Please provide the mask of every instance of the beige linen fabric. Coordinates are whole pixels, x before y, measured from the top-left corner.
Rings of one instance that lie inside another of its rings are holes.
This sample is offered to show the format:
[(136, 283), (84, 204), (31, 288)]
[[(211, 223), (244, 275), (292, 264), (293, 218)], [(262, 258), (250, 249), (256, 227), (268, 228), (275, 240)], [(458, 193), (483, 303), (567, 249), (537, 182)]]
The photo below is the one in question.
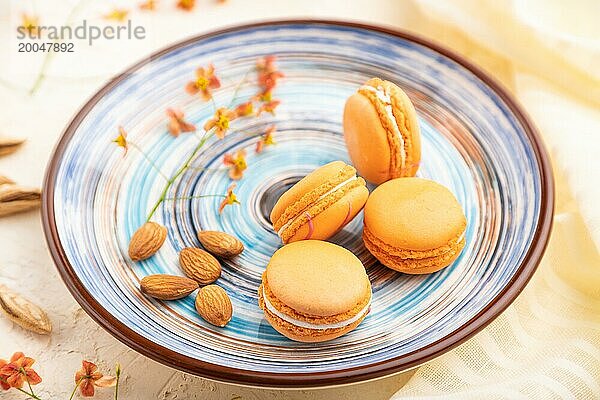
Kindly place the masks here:
[(438, 32), (454, 32), (444, 38), (453, 43), (456, 50), (476, 61), (510, 88), (537, 124), (551, 154), (556, 175), (556, 207), (554, 230), (544, 258), (532, 280), (517, 300), (498, 318), (480, 333), (456, 349), (421, 367), (393, 399), (521, 399), (600, 399), (600, 258), (598, 252), (600, 241), (599, 183), (600, 129), (600, 27), (591, 15), (600, 15), (600, 2), (565, 3), (557, 1), (509, 2), (460, 0), (445, 2), (418, 0), (421, 10), (435, 21)]

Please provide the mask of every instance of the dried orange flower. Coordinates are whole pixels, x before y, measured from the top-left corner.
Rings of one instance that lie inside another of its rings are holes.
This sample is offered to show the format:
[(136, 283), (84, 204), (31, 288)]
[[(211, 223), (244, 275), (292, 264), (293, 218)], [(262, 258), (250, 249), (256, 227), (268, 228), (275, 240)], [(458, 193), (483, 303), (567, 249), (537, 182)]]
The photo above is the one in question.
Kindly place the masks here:
[(256, 153), (261, 153), (264, 149), (264, 147), (276, 144), (275, 139), (274, 141), (273, 135), (276, 131), (276, 126), (272, 124), (267, 130), (264, 135), (262, 135), (258, 142), (257, 142), (255, 150)]
[(271, 100), (267, 102), (262, 104), (258, 111), (257, 115), (259, 115), (263, 112), (268, 112), (274, 115), (275, 114), (275, 110), (277, 107), (282, 102), (279, 100)]
[(233, 192), (234, 188), (235, 190), (236, 184), (234, 183), (228, 187), (227, 192), (224, 199), (221, 203), (219, 209), (219, 214), (221, 214), (227, 205), (240, 204), (240, 203), (237, 198), (237, 197)]
[(147, 0), (139, 4), (139, 8), (142, 10), (151, 11), (155, 10), (157, 5), (157, 0)]
[(219, 88), (221, 85), (220, 81), (214, 72), (215, 70), (214, 66), (211, 63), (207, 68), (201, 67), (196, 70), (196, 80), (189, 82), (186, 86), (186, 91), (191, 94), (194, 95), (200, 92), (205, 100), (209, 100), (212, 96), (209, 90)]
[[(9, 375), (1, 373), (0, 374), (0, 387), (4, 390), (8, 390), (12, 387), (8, 384), (7, 379)], [(0, 359), (0, 371), (1, 371), (3, 367), (7, 365), (8, 363), (6, 360)]]
[(204, 130), (208, 131), (215, 128), (215, 133), (218, 138), (223, 139), (225, 135), (228, 130), (231, 121), (236, 118), (236, 113), (224, 107), (220, 107), (222, 108), (217, 109), (213, 117), (206, 122), (204, 126)]
[(239, 180), (243, 177), (243, 173), (247, 168), (247, 163), (245, 158), (246, 154), (245, 150), (237, 150), (234, 155), (229, 154), (225, 154), (223, 161), (224, 165), (229, 166), (229, 177), (234, 180)]
[(253, 103), (252, 101), (248, 101), (237, 106), (235, 110), (236, 115), (239, 117), (243, 117), (248, 116), (253, 114), (254, 110)]
[(124, 154), (126, 154), (128, 150), (128, 145), (126, 137), (127, 137), (127, 133), (126, 132), (122, 126), (119, 126), (119, 136), (115, 139), (112, 141), (115, 143), (120, 147), (122, 147), (126, 150)]
[(124, 22), (128, 16), (129, 12), (128, 10), (124, 9), (115, 8), (109, 13), (105, 15), (104, 16), (105, 19), (109, 20), (113, 20), (119, 22)]
[(185, 121), (184, 118), (184, 114), (182, 111), (169, 108), (166, 111), (167, 116), (169, 117), (168, 128), (169, 131), (173, 136), (178, 137), (180, 133), (185, 132), (192, 132), (196, 130), (195, 125)]
[(263, 93), (271, 91), (277, 84), (278, 79), (285, 75), (276, 68), (275, 61), (276, 57), (272, 55), (260, 59), (257, 61), (258, 83), (263, 89)]
[(43, 379), (30, 367), (35, 363), (34, 359), (27, 357), (21, 352), (15, 352), (8, 363), (3, 360), (0, 364), (3, 364), (0, 369), (0, 379), (2, 382), (2, 388), (6, 390), (11, 387), (20, 389), (26, 381), (30, 385), (35, 385), (40, 383)]
[(259, 93), (253, 97), (253, 101), (254, 100), (261, 102), (268, 102), (272, 100), (272, 91), (267, 91)]
[(111, 387), (116, 385), (117, 378), (112, 376), (105, 376), (99, 372), (97, 366), (89, 361), (83, 360), (82, 363), (82, 369), (76, 372), (75, 377), (75, 382), (80, 388), (81, 395), (85, 397), (93, 397), (95, 393), (95, 387)]
[(23, 13), (21, 17), (21, 27), (23, 27), (31, 38), (36, 38), (40, 36), (39, 23), (39, 17)]
[(181, 9), (186, 11), (190, 11), (194, 9), (195, 5), (195, 0), (178, 0), (177, 5), (177, 7)]
[(8, 384), (7, 379), (10, 375), (5, 373), (1, 372), (3, 369), (8, 363), (5, 359), (0, 359), (0, 387), (4, 390), (8, 390), (12, 387)]

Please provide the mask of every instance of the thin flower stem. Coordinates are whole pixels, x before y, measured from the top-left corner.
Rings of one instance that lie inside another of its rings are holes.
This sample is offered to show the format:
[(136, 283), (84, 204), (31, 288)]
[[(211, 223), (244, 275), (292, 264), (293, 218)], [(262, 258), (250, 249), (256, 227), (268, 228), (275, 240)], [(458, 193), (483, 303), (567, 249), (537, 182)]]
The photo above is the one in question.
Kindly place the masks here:
[(75, 394), (77, 389), (81, 383), (83, 379), (83, 377), (77, 381), (75, 386), (69, 398), (69, 400), (72, 400)]
[(37, 400), (42, 400), (39, 397), (32, 393), (26, 391), (21, 388), (16, 388), (17, 390), (30, 397)]
[(214, 128), (209, 131), (205, 132), (204, 136), (195, 148), (186, 161), (167, 182), (162, 192), (160, 197), (155, 204), (152, 209), (147, 218), (146, 222), (149, 222), (152, 217), (160, 205), (165, 199), (166, 195), (168, 191), (171, 186), (179, 176), (188, 169), (191, 163), (199, 151), (210, 137), (214, 136), (215, 130)]
[(210, 97), (213, 108), (213, 112), (216, 113), (217, 109), (217, 107), (213, 96), (211, 94)]
[(241, 88), (246, 82), (248, 76), (250, 72), (254, 70), (254, 66), (248, 70), (246, 72), (243, 78), (240, 82), (236, 87), (232, 96), (232, 98), (228, 107), (229, 110), (233, 105), (237, 98), (238, 93)]
[(116, 372), (116, 381), (114, 395), (114, 400), (118, 400), (118, 396), (119, 384), (121, 372), (120, 364), (117, 363)]
[(27, 375), (27, 373), (23, 367), (21, 367), (19, 371), (20, 371), (21, 375), (22, 373), (25, 377), (25, 381), (27, 382), (30, 393), (26, 392), (24, 393), (27, 393), (32, 397), (37, 399), (38, 398), (35, 394), (31, 384)]
[[(42, 64), (40, 71), (33, 85), (29, 91), (29, 95), (33, 95), (38, 90), (46, 76), (46, 70), (48, 69), (50, 62), (52, 58), (56, 53), (52, 51), (47, 52)], [(70, 27), (73, 23), (73, 19), (78, 13), (80, 9), (82, 9), (84, 4), (91, 0), (80, 0), (71, 10), (71, 11), (67, 17), (65, 25)], [(54, 42), (59, 42), (59, 40), (55, 38)]]
[(167, 201), (186, 200), (195, 199), (208, 198), (212, 198), (217, 197), (224, 198), (228, 197), (225, 195), (200, 195), (196, 196), (191, 196), (172, 198), (166, 198), (162, 201)]
[(142, 155), (155, 171), (159, 173), (167, 182), (169, 180), (155, 163), (154, 161), (150, 159), (146, 153), (136, 144), (133, 142), (128, 142), (128, 145), (130, 145), (134, 148), (140, 153), (142, 154)]

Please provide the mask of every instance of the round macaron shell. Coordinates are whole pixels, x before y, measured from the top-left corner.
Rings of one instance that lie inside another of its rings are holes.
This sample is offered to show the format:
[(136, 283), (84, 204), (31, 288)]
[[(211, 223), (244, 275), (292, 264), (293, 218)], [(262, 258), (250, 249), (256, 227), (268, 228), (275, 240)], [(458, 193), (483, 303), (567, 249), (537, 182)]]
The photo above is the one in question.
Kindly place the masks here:
[(342, 161), (333, 161), (318, 168), (300, 180), (280, 197), (274, 206), (270, 214), (270, 220), (274, 225), (288, 208), (292, 206), (306, 194), (318, 188), (325, 183), (331, 181), (337, 181), (341, 182), (351, 176), (356, 174), (356, 170), (344, 167), (349, 167)]
[(276, 298), (287, 306), (300, 313), (313, 316), (331, 316), (343, 313), (353, 309), (367, 297), (371, 296), (370, 284), (363, 265), (359, 259), (349, 251), (337, 245), (328, 242), (312, 240), (305, 240), (288, 244), (275, 252), (266, 269), (266, 279), (270, 291)]
[[(318, 240), (325, 240), (329, 238), (339, 231), (361, 211), (366, 202), (369, 195), (368, 189), (364, 186), (359, 186), (349, 190), (340, 200), (329, 206), (310, 220), (310, 222), (304, 224), (286, 241), (289, 243), (301, 240), (313, 239)], [(286, 236), (284, 231), (281, 236)]]
[(387, 132), (381, 123), (378, 112), (369, 99), (359, 93), (355, 93), (347, 100), (344, 110), (343, 121), (345, 142), (351, 159), (360, 176), (364, 177), (368, 181), (377, 185), (390, 179), (390, 159), (392, 154), (387, 137)]
[(466, 218), (460, 204), (452, 193), (445, 187), (435, 182), (420, 178), (399, 178), (387, 182), (376, 188), (369, 197), (365, 206), (364, 223), (370, 234), (389, 246), (405, 250), (427, 251), (448, 245), (452, 240), (456, 240), (466, 229)]

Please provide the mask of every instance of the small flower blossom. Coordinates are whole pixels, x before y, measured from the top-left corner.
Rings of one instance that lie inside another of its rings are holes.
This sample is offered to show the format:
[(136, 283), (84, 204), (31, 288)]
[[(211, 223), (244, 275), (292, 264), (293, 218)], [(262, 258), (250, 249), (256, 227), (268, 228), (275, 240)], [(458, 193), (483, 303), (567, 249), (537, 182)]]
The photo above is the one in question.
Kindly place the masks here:
[(117, 21), (118, 22), (124, 22), (128, 16), (129, 12), (128, 10), (124, 9), (115, 8), (109, 13), (105, 15), (104, 14), (104, 19)]
[(7, 390), (7, 386), (15, 388), (22, 388), (24, 383), (27, 382), (31, 385), (38, 385), (43, 379), (30, 367), (35, 363), (34, 359), (27, 357), (21, 352), (15, 352), (11, 358), (9, 363), (3, 360), (4, 364), (0, 369), (0, 380), (2, 380), (2, 388)]
[(236, 115), (239, 117), (243, 117), (248, 116), (253, 114), (254, 110), (253, 102), (252, 101), (248, 101), (237, 106), (235, 110)]
[(221, 85), (220, 81), (215, 74), (215, 67), (211, 64), (207, 67), (201, 67), (196, 70), (196, 80), (189, 82), (186, 86), (186, 90), (189, 94), (194, 95), (200, 92), (205, 100), (209, 100), (212, 96), (210, 90), (219, 88)]
[(194, 9), (195, 5), (195, 0), (179, 0), (177, 3), (177, 7), (181, 9), (186, 11), (190, 11)]
[(157, 4), (157, 0), (147, 0), (139, 4), (139, 8), (142, 10), (148, 11), (152, 11), (156, 9)]
[(192, 124), (184, 120), (184, 114), (182, 111), (169, 108), (166, 111), (167, 116), (169, 117), (168, 128), (169, 132), (174, 136), (177, 137), (183, 132), (192, 132), (196, 130), (196, 127)]
[(24, 28), (27, 32), (28, 36), (31, 38), (37, 38), (40, 36), (39, 21), (38, 17), (23, 13), (21, 17), (21, 24), (20, 26)]
[(267, 92), (263, 92), (259, 93), (253, 97), (253, 100), (261, 102), (270, 102), (272, 99), (272, 91), (265, 91)]
[(229, 167), (229, 177), (234, 180), (238, 180), (243, 177), (243, 173), (247, 168), (247, 163), (245, 158), (246, 154), (245, 150), (242, 149), (237, 151), (234, 155), (229, 154), (225, 154), (223, 161), (224, 164)]
[[(8, 375), (0, 373), (0, 387), (4, 390), (8, 390), (12, 387), (7, 382)], [(9, 363), (6, 360), (0, 359), (0, 370), (3, 370), (1, 369)]]
[(258, 111), (257, 115), (259, 115), (263, 112), (268, 112), (274, 115), (275, 115), (275, 110), (279, 104), (282, 102), (279, 100), (269, 100), (271, 101), (262, 104)]
[(275, 139), (274, 141), (273, 134), (274, 134), (276, 130), (276, 126), (272, 124), (272, 126), (268, 128), (264, 135), (262, 135), (258, 142), (257, 142), (255, 150), (256, 153), (260, 153), (265, 149), (263, 148), (267, 146), (276, 144)]
[(285, 75), (276, 68), (275, 61), (276, 57), (272, 55), (261, 58), (257, 61), (258, 83), (263, 89), (263, 93), (270, 92), (277, 84), (278, 79)]
[(126, 150), (124, 154), (126, 154), (128, 150), (128, 145), (126, 137), (127, 137), (127, 133), (126, 132), (122, 126), (119, 126), (119, 136), (115, 139), (112, 141), (115, 143), (120, 147), (122, 147)]
[(233, 191), (236, 186), (235, 182), (228, 187), (227, 192), (224, 199), (221, 203), (219, 209), (219, 214), (221, 214), (227, 205), (240, 204), (240, 203)]
[(204, 130), (208, 131), (215, 128), (215, 133), (218, 138), (223, 139), (225, 135), (228, 130), (231, 121), (236, 118), (236, 113), (224, 107), (217, 109), (213, 117), (206, 122), (204, 126)]
[(95, 393), (95, 387), (113, 387), (116, 383), (116, 377), (110, 376), (105, 376), (99, 372), (97, 366), (89, 361), (83, 360), (82, 363), (82, 369), (75, 373), (75, 382), (80, 388), (81, 395), (85, 397), (93, 397)]

